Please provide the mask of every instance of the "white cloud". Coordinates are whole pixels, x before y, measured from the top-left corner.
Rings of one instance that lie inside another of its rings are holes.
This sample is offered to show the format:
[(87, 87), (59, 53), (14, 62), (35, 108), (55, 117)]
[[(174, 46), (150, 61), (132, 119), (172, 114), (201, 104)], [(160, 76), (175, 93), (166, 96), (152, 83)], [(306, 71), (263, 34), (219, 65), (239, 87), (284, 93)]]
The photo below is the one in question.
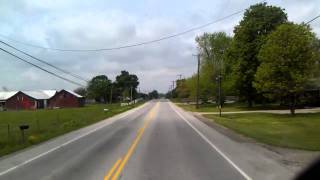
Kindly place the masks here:
[[(212, 21), (226, 15), (247, 7), (257, 1), (238, 0), (220, 1), (202, 0), (198, 2), (190, 0), (182, 1), (164, 1), (114, 2), (99, 0), (88, 1), (84, 0), (73, 0), (69, 1), (61, 0), (56, 1), (42, 0), (20, 0), (12, 1), (6, 0), (0, 8), (1, 29), (0, 33), (22, 41), (48, 47), (75, 49), (86, 49), (106, 47), (112, 47), (151, 40), (171, 34)], [(196, 52), (194, 37), (206, 31), (225, 31), (231, 36), (233, 28), (242, 17), (239, 15), (201, 30), (187, 34), (183, 36), (149, 45), (129, 49), (101, 52), (82, 52), (78, 53), (49, 51), (27, 47), (17, 44), (16, 46), (27, 51), (31, 54), (88, 79), (99, 74), (105, 74), (113, 79), (122, 69), (137, 74), (140, 79), (141, 89), (157, 89), (163, 92), (167, 90), (171, 81), (177, 78), (177, 73), (188, 77), (196, 71), (196, 61), (191, 54)], [(6, 86), (12, 89), (63, 88), (74, 89), (75, 85), (70, 84), (22, 63), (6, 55), (0, 54), (0, 71), (5, 73), (0, 78), (0, 86)], [(270, 4), (279, 5), (286, 9), (290, 20), (300, 22), (315, 16), (320, 9), (318, 1), (309, 1), (305, 3), (298, 1), (274, 1)], [(320, 30), (319, 21), (312, 24), (318, 35)], [(52, 71), (52, 68), (45, 66)]]

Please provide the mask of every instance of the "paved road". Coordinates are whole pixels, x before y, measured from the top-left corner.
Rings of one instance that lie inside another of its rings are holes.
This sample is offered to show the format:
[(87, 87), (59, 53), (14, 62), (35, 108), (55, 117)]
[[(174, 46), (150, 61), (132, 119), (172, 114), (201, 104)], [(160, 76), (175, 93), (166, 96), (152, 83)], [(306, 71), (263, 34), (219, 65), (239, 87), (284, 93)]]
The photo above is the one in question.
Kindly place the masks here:
[(287, 169), (260, 152), (256, 147), (249, 147), (245, 144), (236, 142), (221, 134), (197, 120), (191, 115), (166, 100), (149, 102), (138, 108), (88, 127), (71, 133), (22, 152), (7, 157), (0, 160), (0, 179), (13, 180), (22, 179), (26, 180), (73, 179), (81, 180), (100, 179), (128, 179), (132, 180), (157, 179), (161, 180), (214, 179), (224, 180), (241, 179), (289, 179), (293, 174)]

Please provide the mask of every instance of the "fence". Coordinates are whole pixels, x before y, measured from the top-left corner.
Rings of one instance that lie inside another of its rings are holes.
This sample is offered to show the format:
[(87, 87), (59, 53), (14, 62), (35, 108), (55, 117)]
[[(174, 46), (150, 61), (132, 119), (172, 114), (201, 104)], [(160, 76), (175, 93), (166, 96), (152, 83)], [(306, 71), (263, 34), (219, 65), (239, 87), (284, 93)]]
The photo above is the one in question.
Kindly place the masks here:
[[(40, 126), (40, 122), (37, 120), (34, 121), (36, 122), (32, 122), (31, 125), (29, 121), (28, 124), (13, 124), (14, 123), (8, 124), (10, 123), (4, 124), (0, 124), (0, 148), (5, 145), (11, 144), (18, 144), (23, 143), (29, 139), (26, 139), (31, 132), (33, 133), (40, 132), (41, 130)], [(19, 129), (21, 125), (28, 125), (28, 128), (23, 130)]]

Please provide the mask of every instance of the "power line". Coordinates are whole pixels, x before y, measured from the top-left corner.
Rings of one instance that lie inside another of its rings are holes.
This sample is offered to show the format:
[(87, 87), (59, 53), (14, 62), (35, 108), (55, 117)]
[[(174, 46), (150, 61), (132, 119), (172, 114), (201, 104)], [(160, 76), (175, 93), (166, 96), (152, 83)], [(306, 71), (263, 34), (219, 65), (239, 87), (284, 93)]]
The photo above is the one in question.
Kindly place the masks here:
[(306, 24), (308, 24), (320, 17), (320, 15), (317, 16), (307, 22)]
[(0, 37), (2, 37), (11, 41), (27, 46), (48, 50), (71, 52), (86, 52), (103, 51), (107, 51), (123, 49), (128, 48), (150, 44), (176, 37), (195, 31), (206, 27), (232, 17), (245, 11), (245, 9), (241, 9), (243, 10), (238, 11), (218, 19), (202, 25), (195, 27), (189, 29), (181, 32), (166, 36), (156, 39), (148, 41), (126, 45), (115, 47), (106, 48), (94, 49), (69, 49), (53, 48), (45, 47), (33, 44), (31, 44), (16, 40), (6, 36), (0, 34)]
[(5, 52), (10, 55), (24, 62), (41, 70), (48, 73), (61, 79), (73, 84), (78, 85), (82, 87), (86, 87), (85, 86), (72, 80), (66, 78), (59, 75), (55, 73), (45, 69), (41, 67), (26, 60), (6, 50), (2, 48), (0, 48), (0, 50)]
[(51, 64), (45, 61), (31, 55), (11, 45), (0, 40), (0, 44), (1, 43), (24, 54), (25, 55), (26, 55), (34, 59), (51, 67), (62, 72), (72, 76), (83, 81), (88, 82), (88, 80), (78, 75), (72, 73), (68, 71), (53, 65), (54, 64)]

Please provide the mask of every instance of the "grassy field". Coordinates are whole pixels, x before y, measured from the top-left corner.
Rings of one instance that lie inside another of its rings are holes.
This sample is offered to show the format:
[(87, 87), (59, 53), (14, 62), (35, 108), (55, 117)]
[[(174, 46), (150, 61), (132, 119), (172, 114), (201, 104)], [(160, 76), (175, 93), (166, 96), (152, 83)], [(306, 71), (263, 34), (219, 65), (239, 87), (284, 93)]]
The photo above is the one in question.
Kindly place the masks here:
[[(276, 104), (260, 105), (256, 105), (250, 108), (245, 105), (247, 104), (239, 103), (235, 103), (231, 104), (225, 104), (222, 109), (223, 112), (241, 111), (258, 110), (262, 110), (281, 109), (287, 109), (287, 107), (280, 106)], [(197, 109), (196, 110), (195, 105), (187, 104), (185, 104), (177, 103), (177, 105), (183, 108), (188, 111), (197, 112), (218, 112), (219, 110), (215, 104), (204, 104), (199, 106), (199, 109)]]
[(287, 115), (260, 113), (252, 113), (248, 114), (235, 114), (223, 115), (223, 118), (216, 115), (204, 115), (207, 117), (213, 119), (217, 123), (229, 128), (239, 133), (252, 138), (264, 143), (284, 147), (293, 148), (309, 150), (320, 150), (320, 113), (298, 114), (293, 117), (291, 115)]
[[(119, 104), (106, 105), (104, 104), (90, 105), (80, 108), (71, 108), (50, 110), (24, 111), (10, 111), (0, 112), (0, 156), (7, 154), (38, 143), (45, 141), (49, 139), (66, 133), (94, 123), (117, 114), (128, 110), (143, 103), (139, 103), (135, 105), (120, 107)], [(19, 127), (22, 124), (27, 124), (31, 127), (26, 132), (24, 144), (22, 141), (22, 136)], [(102, 110), (106, 108), (110, 110), (106, 112)]]

